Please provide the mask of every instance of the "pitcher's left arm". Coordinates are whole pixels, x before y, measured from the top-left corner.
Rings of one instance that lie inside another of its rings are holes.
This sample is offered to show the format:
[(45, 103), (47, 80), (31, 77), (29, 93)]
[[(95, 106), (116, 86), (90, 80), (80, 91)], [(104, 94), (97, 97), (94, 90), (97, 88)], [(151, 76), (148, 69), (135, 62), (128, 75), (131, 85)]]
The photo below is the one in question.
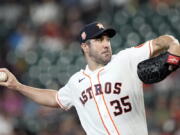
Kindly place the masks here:
[(180, 46), (178, 40), (173, 37), (174, 36), (165, 35), (157, 38), (152, 41), (152, 46), (153, 50), (151, 56), (151, 58), (141, 62), (138, 64), (137, 71), (139, 77), (141, 81), (147, 84), (155, 83), (161, 81), (167, 77), (170, 74), (176, 70), (180, 67)]

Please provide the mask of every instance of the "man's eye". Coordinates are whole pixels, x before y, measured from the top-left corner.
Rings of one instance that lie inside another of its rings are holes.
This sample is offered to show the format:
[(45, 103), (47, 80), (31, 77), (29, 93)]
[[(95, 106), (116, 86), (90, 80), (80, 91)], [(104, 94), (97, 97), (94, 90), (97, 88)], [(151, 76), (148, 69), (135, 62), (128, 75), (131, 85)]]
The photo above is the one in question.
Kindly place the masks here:
[(105, 39), (108, 41), (110, 41), (110, 38)]
[(96, 41), (103, 41), (101, 40), (103, 39), (100, 38), (96, 39)]

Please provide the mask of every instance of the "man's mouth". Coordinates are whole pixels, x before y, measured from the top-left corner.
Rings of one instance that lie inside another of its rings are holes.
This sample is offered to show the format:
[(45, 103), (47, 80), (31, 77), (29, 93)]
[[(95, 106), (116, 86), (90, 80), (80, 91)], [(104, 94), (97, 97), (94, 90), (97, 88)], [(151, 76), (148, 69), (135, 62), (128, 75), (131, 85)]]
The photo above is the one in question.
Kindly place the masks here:
[(108, 49), (107, 51), (103, 51), (102, 54), (110, 54), (110, 51)]

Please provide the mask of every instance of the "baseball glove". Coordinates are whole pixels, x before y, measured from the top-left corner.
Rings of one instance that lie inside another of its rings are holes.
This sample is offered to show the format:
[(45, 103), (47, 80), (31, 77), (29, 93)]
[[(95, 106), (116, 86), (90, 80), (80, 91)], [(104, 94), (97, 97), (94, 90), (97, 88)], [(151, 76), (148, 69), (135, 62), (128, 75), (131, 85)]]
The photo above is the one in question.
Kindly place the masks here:
[(166, 78), (168, 75), (177, 70), (180, 66), (180, 56), (177, 56), (172, 54), (168, 52), (166, 52), (164, 53), (159, 55), (159, 56), (151, 58), (147, 60), (143, 61), (139, 63), (137, 69), (137, 73), (141, 81), (145, 83), (146, 84), (150, 84), (159, 82)]

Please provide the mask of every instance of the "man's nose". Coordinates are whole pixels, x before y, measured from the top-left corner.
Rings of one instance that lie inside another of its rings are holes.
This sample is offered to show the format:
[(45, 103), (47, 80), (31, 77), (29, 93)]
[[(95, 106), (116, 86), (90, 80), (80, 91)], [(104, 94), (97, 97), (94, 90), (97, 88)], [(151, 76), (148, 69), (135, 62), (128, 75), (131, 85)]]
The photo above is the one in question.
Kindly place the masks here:
[(103, 47), (108, 48), (110, 46), (109, 43), (105, 42), (103, 43)]

